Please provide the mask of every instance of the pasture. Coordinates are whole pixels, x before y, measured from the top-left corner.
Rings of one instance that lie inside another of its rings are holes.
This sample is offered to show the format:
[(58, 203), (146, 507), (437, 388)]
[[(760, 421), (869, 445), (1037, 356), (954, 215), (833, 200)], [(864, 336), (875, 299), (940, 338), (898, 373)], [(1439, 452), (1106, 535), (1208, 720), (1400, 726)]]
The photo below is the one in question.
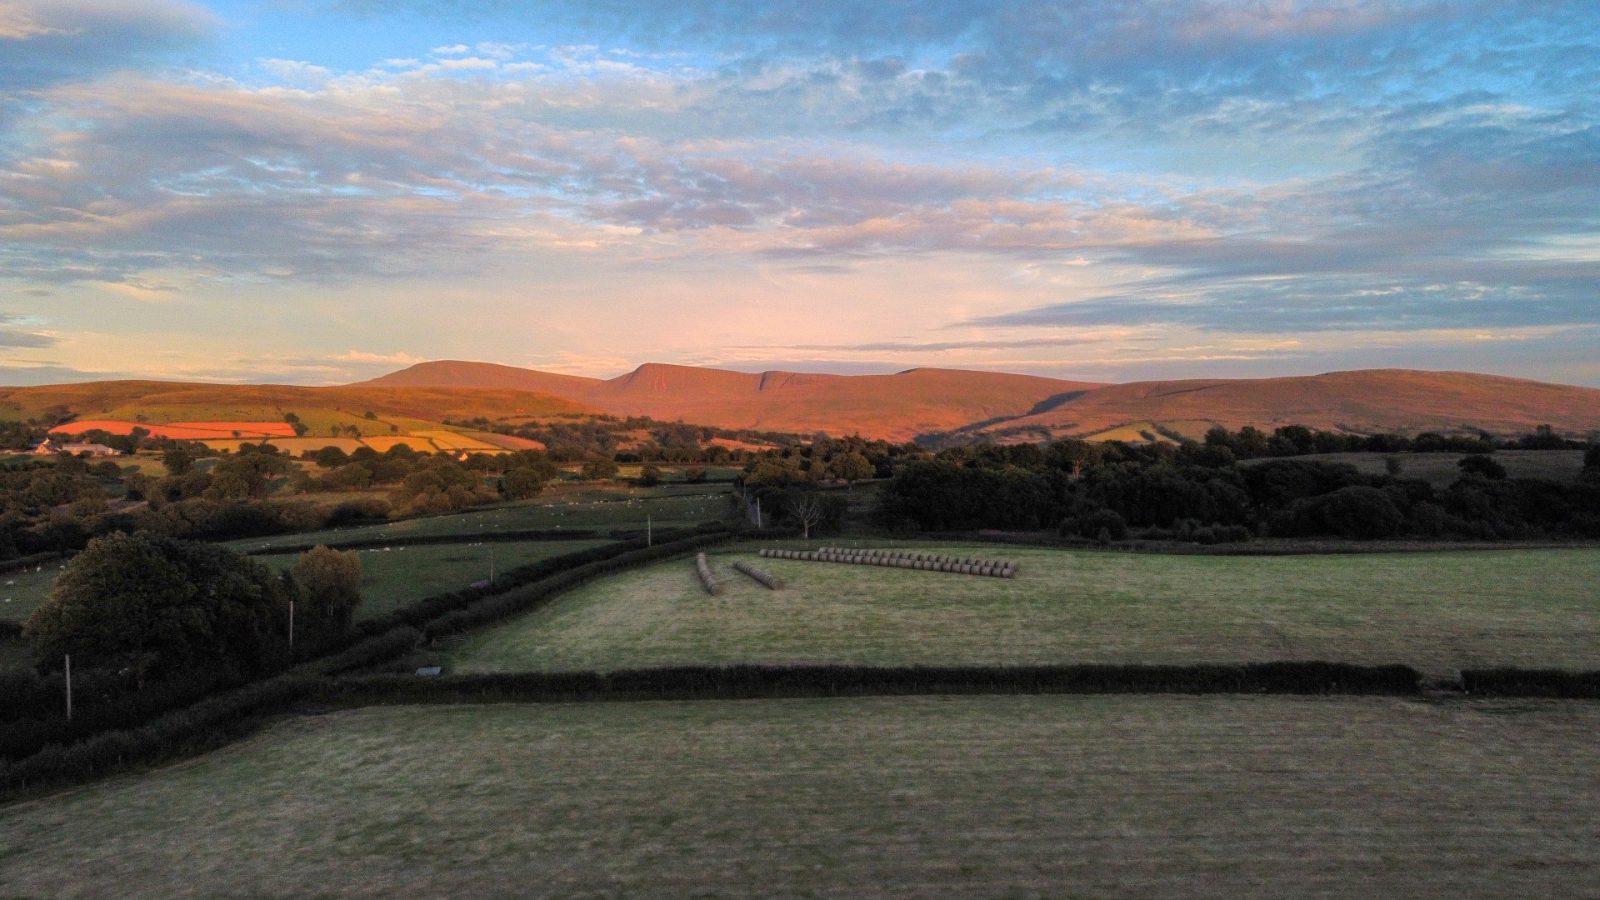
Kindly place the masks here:
[[(444, 657), (453, 671), (606, 670), (680, 664), (822, 662), (860, 664), (1199, 663), (1313, 659), (1369, 664), (1405, 663), (1438, 677), (1466, 667), (1508, 666), (1600, 669), (1600, 549), (1516, 550), (1274, 557), (1180, 556), (975, 545), (915, 545), (926, 552), (1018, 560), (1021, 568), (1014, 580), (756, 557), (759, 545), (746, 543), (707, 552), (724, 593), (707, 596), (688, 560), (674, 560), (596, 580), (506, 623), (456, 639)], [(771, 592), (730, 567), (740, 558), (755, 563), (788, 584)]]
[[(1459, 461), (1467, 454), (1453, 453), (1407, 453), (1389, 454), (1360, 452), (1323, 454), (1292, 458), (1309, 461), (1351, 464), (1365, 475), (1383, 475), (1387, 473), (1386, 462), (1392, 455), (1401, 465), (1400, 478), (1426, 480), (1436, 488), (1446, 488), (1460, 477)], [(1511, 478), (1531, 478), (1570, 482), (1577, 479), (1583, 468), (1583, 450), (1501, 450), (1491, 454), (1491, 458), (1504, 467)], [(1246, 460), (1241, 465), (1250, 466), (1267, 460)]]
[[(357, 620), (380, 617), (427, 597), (464, 588), (477, 581), (488, 578), (492, 553), (494, 570), (502, 574), (514, 568), (557, 556), (577, 552), (610, 543), (604, 540), (479, 543), (475, 542), (357, 550), (362, 569), (362, 600), (356, 611)], [(260, 561), (279, 571), (287, 571), (299, 557), (296, 553), (258, 557)]]
[(475, 509), (452, 514), (230, 542), (228, 546), (245, 553), (277, 546), (374, 540), (407, 537), (469, 538), (497, 531), (560, 529), (644, 529), (648, 516), (658, 528), (691, 526), (706, 521), (727, 518), (731, 511), (728, 485), (664, 485), (654, 488), (596, 488), (592, 486), (550, 490), (530, 502)]
[(1065, 896), (1579, 896), (1600, 883), (1598, 704), (1549, 702), (1431, 702), (1377, 698), (1007, 696), (370, 708), (283, 720), (260, 735), (204, 757), (10, 806), (0, 820), (1, 896)]

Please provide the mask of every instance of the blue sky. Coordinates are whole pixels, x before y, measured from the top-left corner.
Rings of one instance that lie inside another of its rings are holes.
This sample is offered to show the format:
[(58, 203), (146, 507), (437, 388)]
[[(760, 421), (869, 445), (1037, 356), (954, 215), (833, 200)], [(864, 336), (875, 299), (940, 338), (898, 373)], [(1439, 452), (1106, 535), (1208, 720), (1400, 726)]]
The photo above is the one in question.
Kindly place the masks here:
[(1474, 370), (1600, 386), (1600, 6), (1591, 2), (1378, 2), (1374, 0), (1210, 0), (1034, 2), (512, 2), (508, 0), (0, 0), (0, 383), (25, 384), (120, 376), (338, 384), (429, 358), (468, 358), (607, 377), (646, 361), (867, 373), (931, 364), (1105, 380), (1293, 374), (1381, 366)]

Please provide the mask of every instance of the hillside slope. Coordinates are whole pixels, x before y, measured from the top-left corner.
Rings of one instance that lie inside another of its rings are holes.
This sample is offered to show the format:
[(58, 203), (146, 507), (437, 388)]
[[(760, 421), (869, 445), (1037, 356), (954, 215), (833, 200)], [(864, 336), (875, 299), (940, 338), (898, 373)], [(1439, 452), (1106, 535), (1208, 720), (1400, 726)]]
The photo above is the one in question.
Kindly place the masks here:
[(841, 435), (854, 433), (892, 440), (909, 440), (920, 434), (947, 431), (995, 418), (1024, 416), (1056, 401), (1103, 385), (1013, 374), (921, 368), (889, 375), (846, 376), (772, 371), (759, 374), (653, 363), (607, 381), (582, 379), (499, 366), (450, 362), (423, 364), (364, 383), (365, 387), (420, 383), (441, 387), (474, 387), (509, 383), (535, 385), (567, 399), (617, 415), (634, 415), (730, 428)]
[(1357, 433), (1485, 430), (1497, 433), (1523, 433), (1547, 423), (1562, 433), (1583, 434), (1600, 428), (1600, 390), (1473, 373), (1388, 370), (1336, 372), (1312, 376), (1257, 379), (1151, 381), (1108, 386), (1070, 400), (1050, 410), (964, 431), (975, 436), (1036, 440), (1043, 437), (1092, 436), (1127, 427), (1170, 430), (1198, 438), (1213, 424), (1235, 429), (1248, 425), (1267, 430), (1290, 424)]

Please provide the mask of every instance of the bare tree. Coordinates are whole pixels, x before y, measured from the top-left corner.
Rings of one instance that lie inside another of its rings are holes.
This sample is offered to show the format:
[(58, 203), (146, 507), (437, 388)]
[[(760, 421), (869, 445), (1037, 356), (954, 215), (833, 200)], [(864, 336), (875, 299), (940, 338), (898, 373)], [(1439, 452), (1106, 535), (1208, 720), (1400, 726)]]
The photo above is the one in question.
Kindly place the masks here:
[(820, 496), (814, 493), (810, 493), (802, 496), (793, 506), (791, 515), (803, 528), (803, 539), (809, 539), (810, 528), (816, 525), (823, 518), (824, 510)]

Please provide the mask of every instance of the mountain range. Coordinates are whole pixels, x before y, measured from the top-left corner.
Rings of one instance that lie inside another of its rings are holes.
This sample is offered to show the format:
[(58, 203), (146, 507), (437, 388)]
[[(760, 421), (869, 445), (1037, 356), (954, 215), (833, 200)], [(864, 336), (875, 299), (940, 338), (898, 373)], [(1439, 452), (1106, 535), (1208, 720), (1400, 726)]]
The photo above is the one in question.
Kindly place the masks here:
[(293, 411), (319, 436), (365, 424), (369, 437), (375, 419), (392, 435), (439, 427), (439, 422), (479, 418), (508, 421), (600, 415), (638, 416), (734, 429), (863, 436), (893, 440), (1042, 440), (1067, 436), (1135, 440), (1202, 435), (1211, 426), (1274, 428), (1288, 423), (1355, 433), (1444, 431), (1517, 434), (1547, 423), (1563, 434), (1586, 435), (1600, 429), (1600, 390), (1473, 373), (1383, 369), (1280, 378), (1170, 380), (1107, 384), (992, 372), (920, 368), (887, 375), (835, 375), (775, 371), (755, 373), (650, 363), (612, 379), (596, 379), (479, 362), (438, 361), (422, 363), (365, 382), (335, 387), (120, 381), (0, 389), (0, 418), (26, 419), (46, 415), (155, 424), (189, 421), (279, 421)]

